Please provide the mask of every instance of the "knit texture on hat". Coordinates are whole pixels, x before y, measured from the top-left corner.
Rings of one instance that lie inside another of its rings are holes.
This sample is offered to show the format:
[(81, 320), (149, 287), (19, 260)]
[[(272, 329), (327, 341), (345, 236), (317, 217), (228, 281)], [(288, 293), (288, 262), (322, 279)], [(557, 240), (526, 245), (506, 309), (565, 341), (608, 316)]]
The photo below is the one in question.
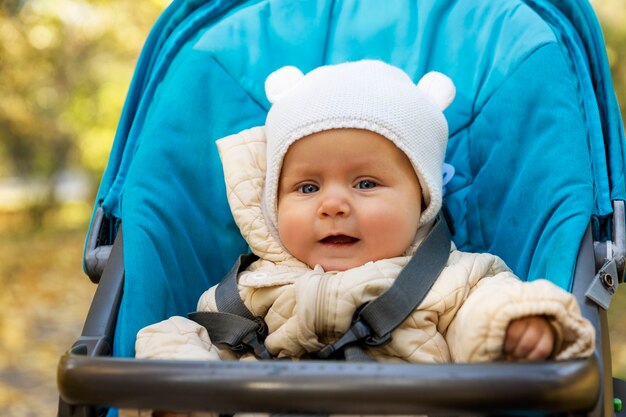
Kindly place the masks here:
[(320, 67), (304, 75), (295, 67), (284, 67), (269, 75), (265, 84), (266, 93), (272, 105), (267, 117), (265, 126), (267, 139), (267, 167), (263, 210), (273, 235), (278, 238), (277, 223), (277, 198), (279, 178), (283, 160), (289, 147), (297, 140), (317, 132), (340, 128), (353, 128), (369, 130), (379, 134), (393, 142), (410, 160), (418, 177), (426, 206), (421, 215), (419, 226), (426, 224), (436, 216), (442, 204), (442, 170), (448, 136), (447, 122), (442, 112), (454, 98), (455, 90), (451, 80), (443, 74), (433, 72), (426, 74), (416, 86), (409, 76), (400, 69), (380, 61), (365, 60)]

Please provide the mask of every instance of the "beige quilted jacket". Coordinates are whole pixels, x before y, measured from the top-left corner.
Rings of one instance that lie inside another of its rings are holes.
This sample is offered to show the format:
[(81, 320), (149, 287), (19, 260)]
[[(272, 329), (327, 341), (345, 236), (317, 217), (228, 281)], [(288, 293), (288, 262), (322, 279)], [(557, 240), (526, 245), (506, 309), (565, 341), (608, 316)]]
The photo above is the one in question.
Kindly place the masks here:
[[(410, 258), (405, 256), (368, 263), (360, 267), (341, 272), (325, 272), (319, 266), (312, 270), (286, 252), (278, 240), (271, 235), (265, 222), (261, 200), (265, 171), (265, 144), (263, 128), (254, 128), (218, 141), (227, 185), (229, 204), (243, 236), (260, 259), (239, 275), (239, 292), (247, 307), (256, 315), (264, 317), (270, 333), (265, 342), (269, 352), (279, 357), (299, 357), (306, 352), (317, 351), (326, 344), (335, 340), (348, 329), (356, 307), (384, 293)], [(380, 361), (435, 362), (478, 362), (501, 359), (505, 332), (509, 322), (516, 318), (532, 315), (549, 316), (559, 335), (555, 359), (589, 356), (594, 349), (594, 330), (590, 323), (581, 317), (578, 305), (573, 296), (545, 280), (524, 283), (514, 276), (500, 258), (492, 255), (459, 252), (453, 246), (446, 266), (417, 310), (393, 332), (391, 342), (383, 346), (369, 349), (369, 353)], [(140, 358), (185, 359), (235, 359), (234, 354), (213, 346), (204, 327), (182, 317), (174, 317), (141, 330), (137, 337), (136, 356)], [(198, 310), (217, 311), (213, 287), (204, 293), (198, 303)], [(412, 253), (426, 232), (420, 230), (414, 246), (406, 254)]]

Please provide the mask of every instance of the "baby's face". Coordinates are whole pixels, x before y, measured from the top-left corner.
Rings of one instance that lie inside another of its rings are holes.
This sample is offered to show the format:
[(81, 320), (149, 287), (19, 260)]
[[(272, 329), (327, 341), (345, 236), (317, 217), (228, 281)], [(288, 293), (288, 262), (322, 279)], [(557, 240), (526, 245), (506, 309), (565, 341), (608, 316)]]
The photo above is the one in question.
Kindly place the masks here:
[(278, 226), (280, 239), (289, 252), (312, 268), (319, 263), (326, 271), (341, 271), (359, 266), (371, 261), (400, 256), (414, 240), (421, 212), (421, 188), (408, 157), (389, 140), (373, 132), (356, 129), (335, 129), (314, 134), (299, 140), (290, 147), (284, 159), (279, 185), (278, 210)]

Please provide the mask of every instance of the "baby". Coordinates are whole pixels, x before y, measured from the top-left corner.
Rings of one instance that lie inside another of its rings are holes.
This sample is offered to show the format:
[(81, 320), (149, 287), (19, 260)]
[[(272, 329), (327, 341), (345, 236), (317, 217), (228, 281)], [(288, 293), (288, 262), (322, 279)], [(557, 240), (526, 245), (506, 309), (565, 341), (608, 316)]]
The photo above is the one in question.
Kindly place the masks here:
[[(264, 127), (251, 129), (218, 141), (231, 209), (244, 238), (259, 259), (238, 275), (238, 293), (248, 309), (267, 323), (269, 333), (264, 343), (272, 356), (297, 358), (315, 352), (345, 334), (357, 309), (388, 289), (428, 233), (442, 206), (442, 170), (449, 130), (442, 111), (452, 102), (456, 91), (450, 79), (440, 73), (427, 73), (416, 86), (404, 71), (380, 61), (366, 60), (320, 67), (305, 75), (293, 67), (282, 67), (266, 79), (266, 94), (272, 105)], [(591, 355), (594, 348), (594, 329), (581, 315), (574, 296), (545, 280), (521, 282), (496, 255), (458, 252), (452, 243), (446, 265), (419, 307), (393, 332), (389, 343), (367, 349), (368, 354), (380, 361), (432, 362), (473, 362), (497, 360), (525, 360), (561, 359)], [(205, 327), (185, 318), (175, 317), (140, 330), (136, 341), (137, 358), (188, 359), (240, 359), (253, 354), (240, 355), (212, 344)], [(199, 299), (198, 310), (217, 311), (214, 286)]]

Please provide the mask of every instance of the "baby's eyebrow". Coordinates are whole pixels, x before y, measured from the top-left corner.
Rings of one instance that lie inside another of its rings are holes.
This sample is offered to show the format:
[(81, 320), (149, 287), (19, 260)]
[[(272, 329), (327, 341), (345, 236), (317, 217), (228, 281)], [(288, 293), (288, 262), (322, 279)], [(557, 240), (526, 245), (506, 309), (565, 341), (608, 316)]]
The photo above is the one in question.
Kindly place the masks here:
[(280, 173), (280, 178), (287, 177), (301, 177), (321, 174), (323, 170), (319, 167), (309, 163), (303, 163), (299, 164), (291, 164), (288, 170), (283, 169)]
[(291, 172), (287, 174), (280, 174), (279, 178), (279, 182), (278, 187), (290, 187), (297, 183), (309, 180), (313, 180), (313, 176), (304, 172), (297, 172), (295, 173)]

